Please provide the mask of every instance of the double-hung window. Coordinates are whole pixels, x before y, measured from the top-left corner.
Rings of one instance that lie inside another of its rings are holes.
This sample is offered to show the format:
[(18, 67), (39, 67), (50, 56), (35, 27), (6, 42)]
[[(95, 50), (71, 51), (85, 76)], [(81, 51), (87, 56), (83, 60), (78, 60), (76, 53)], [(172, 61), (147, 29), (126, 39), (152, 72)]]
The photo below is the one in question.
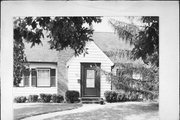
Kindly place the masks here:
[(56, 69), (46, 68), (32, 68), (31, 71), (31, 86), (34, 87), (55, 87), (56, 85)]
[(37, 86), (42, 87), (40, 86), (49, 87), (51, 82), (50, 81), (50, 69), (37, 69)]

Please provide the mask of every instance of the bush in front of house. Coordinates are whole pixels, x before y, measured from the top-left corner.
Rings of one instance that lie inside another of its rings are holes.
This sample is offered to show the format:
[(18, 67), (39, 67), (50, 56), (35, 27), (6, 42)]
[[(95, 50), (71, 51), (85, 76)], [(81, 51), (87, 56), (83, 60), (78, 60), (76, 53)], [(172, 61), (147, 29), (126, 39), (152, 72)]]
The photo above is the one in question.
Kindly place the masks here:
[(117, 102), (132, 101), (142, 101), (142, 97), (140, 97), (140, 94), (136, 92), (123, 92), (111, 91), (107, 91), (104, 93), (106, 101), (111, 103), (112, 102)]
[(58, 94), (53, 94), (51, 98), (52, 102), (55, 103), (60, 103), (64, 101), (64, 97), (62, 95)]
[(125, 94), (120, 92), (118, 93), (117, 94), (117, 102), (121, 102), (125, 101)]
[(71, 103), (78, 102), (79, 102), (79, 92), (78, 91), (68, 90), (68, 92), (67, 90), (65, 94), (66, 100), (66, 101)]
[(16, 103), (25, 103), (27, 99), (25, 96), (18, 96), (20, 97), (15, 97), (14, 100)]
[(38, 100), (38, 95), (29, 95), (28, 98), (28, 102), (37, 102)]
[(111, 103), (112, 102), (116, 102), (117, 100), (117, 94), (119, 94), (115, 91), (106, 91), (104, 94), (106, 101)]
[(53, 95), (49, 94), (40, 94), (40, 101), (45, 103), (49, 103), (51, 100), (51, 96)]

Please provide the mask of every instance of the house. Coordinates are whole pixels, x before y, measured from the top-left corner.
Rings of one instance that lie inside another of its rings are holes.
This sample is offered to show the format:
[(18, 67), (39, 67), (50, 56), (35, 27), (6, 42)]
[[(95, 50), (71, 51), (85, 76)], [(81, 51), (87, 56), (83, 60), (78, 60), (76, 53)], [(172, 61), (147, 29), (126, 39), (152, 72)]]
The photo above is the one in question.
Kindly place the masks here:
[[(26, 96), (35, 94), (46, 93), (54, 94), (55, 93), (59, 93), (64, 94), (68, 90), (74, 90), (79, 91), (81, 97), (104, 97), (104, 91), (112, 89), (111, 83), (106, 80), (106, 76), (103, 73), (97, 72), (94, 70), (93, 66), (98, 66), (102, 69), (110, 73), (114, 64), (107, 56), (103, 51), (111, 49), (118, 48), (122, 45), (117, 36), (113, 33), (94, 33), (93, 37), (94, 41), (89, 42), (85, 45), (88, 51), (88, 54), (82, 54), (78, 56), (74, 56), (74, 51), (68, 48), (64, 50), (60, 51), (50, 50), (47, 42), (48, 38), (42, 42), (42, 45), (37, 45), (31, 48), (29, 43), (25, 45), (25, 55), (26, 53), (30, 71), (25, 72), (20, 87), (13, 87), (14, 96)], [(115, 44), (112, 43), (115, 42)]]

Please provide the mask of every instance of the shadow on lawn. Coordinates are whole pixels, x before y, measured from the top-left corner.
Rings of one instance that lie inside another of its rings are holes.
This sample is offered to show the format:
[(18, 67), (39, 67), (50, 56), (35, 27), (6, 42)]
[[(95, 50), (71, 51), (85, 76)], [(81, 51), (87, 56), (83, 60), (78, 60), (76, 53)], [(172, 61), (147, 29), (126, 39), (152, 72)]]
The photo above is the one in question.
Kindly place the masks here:
[(159, 111), (159, 104), (157, 103), (151, 103), (147, 104), (130, 104), (126, 106), (123, 106), (123, 111), (122, 111), (124, 116), (131, 116), (129, 115), (134, 116), (132, 115), (138, 116), (145, 115), (145, 118), (143, 119), (148, 119), (154, 116), (158, 116), (157, 112)]
[(144, 103), (140, 104), (130, 104), (126, 106), (123, 106), (123, 110), (125, 111), (128, 110), (126, 111), (131, 111), (135, 113), (136, 114), (140, 114), (149, 112), (158, 111), (159, 107), (159, 105), (160, 104), (156, 103), (142, 104)]

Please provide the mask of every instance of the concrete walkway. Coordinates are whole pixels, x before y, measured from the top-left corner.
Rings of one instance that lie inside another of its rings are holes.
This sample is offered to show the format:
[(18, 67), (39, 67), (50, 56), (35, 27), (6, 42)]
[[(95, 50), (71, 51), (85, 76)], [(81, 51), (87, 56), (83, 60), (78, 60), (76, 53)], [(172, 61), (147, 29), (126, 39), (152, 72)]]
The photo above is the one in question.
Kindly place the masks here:
[[(22, 119), (23, 120), (41, 120), (54, 117), (62, 115), (72, 114), (75, 113), (88, 112), (94, 110), (101, 109), (107, 107), (112, 107), (118, 105), (116, 104), (118, 103), (113, 104), (114, 103), (109, 104), (109, 103), (104, 104), (106, 105), (94, 104), (83, 104), (83, 106), (79, 108), (71, 110), (56, 112), (45, 114), (34, 116)], [(123, 103), (119, 103), (118, 104), (122, 104)]]

